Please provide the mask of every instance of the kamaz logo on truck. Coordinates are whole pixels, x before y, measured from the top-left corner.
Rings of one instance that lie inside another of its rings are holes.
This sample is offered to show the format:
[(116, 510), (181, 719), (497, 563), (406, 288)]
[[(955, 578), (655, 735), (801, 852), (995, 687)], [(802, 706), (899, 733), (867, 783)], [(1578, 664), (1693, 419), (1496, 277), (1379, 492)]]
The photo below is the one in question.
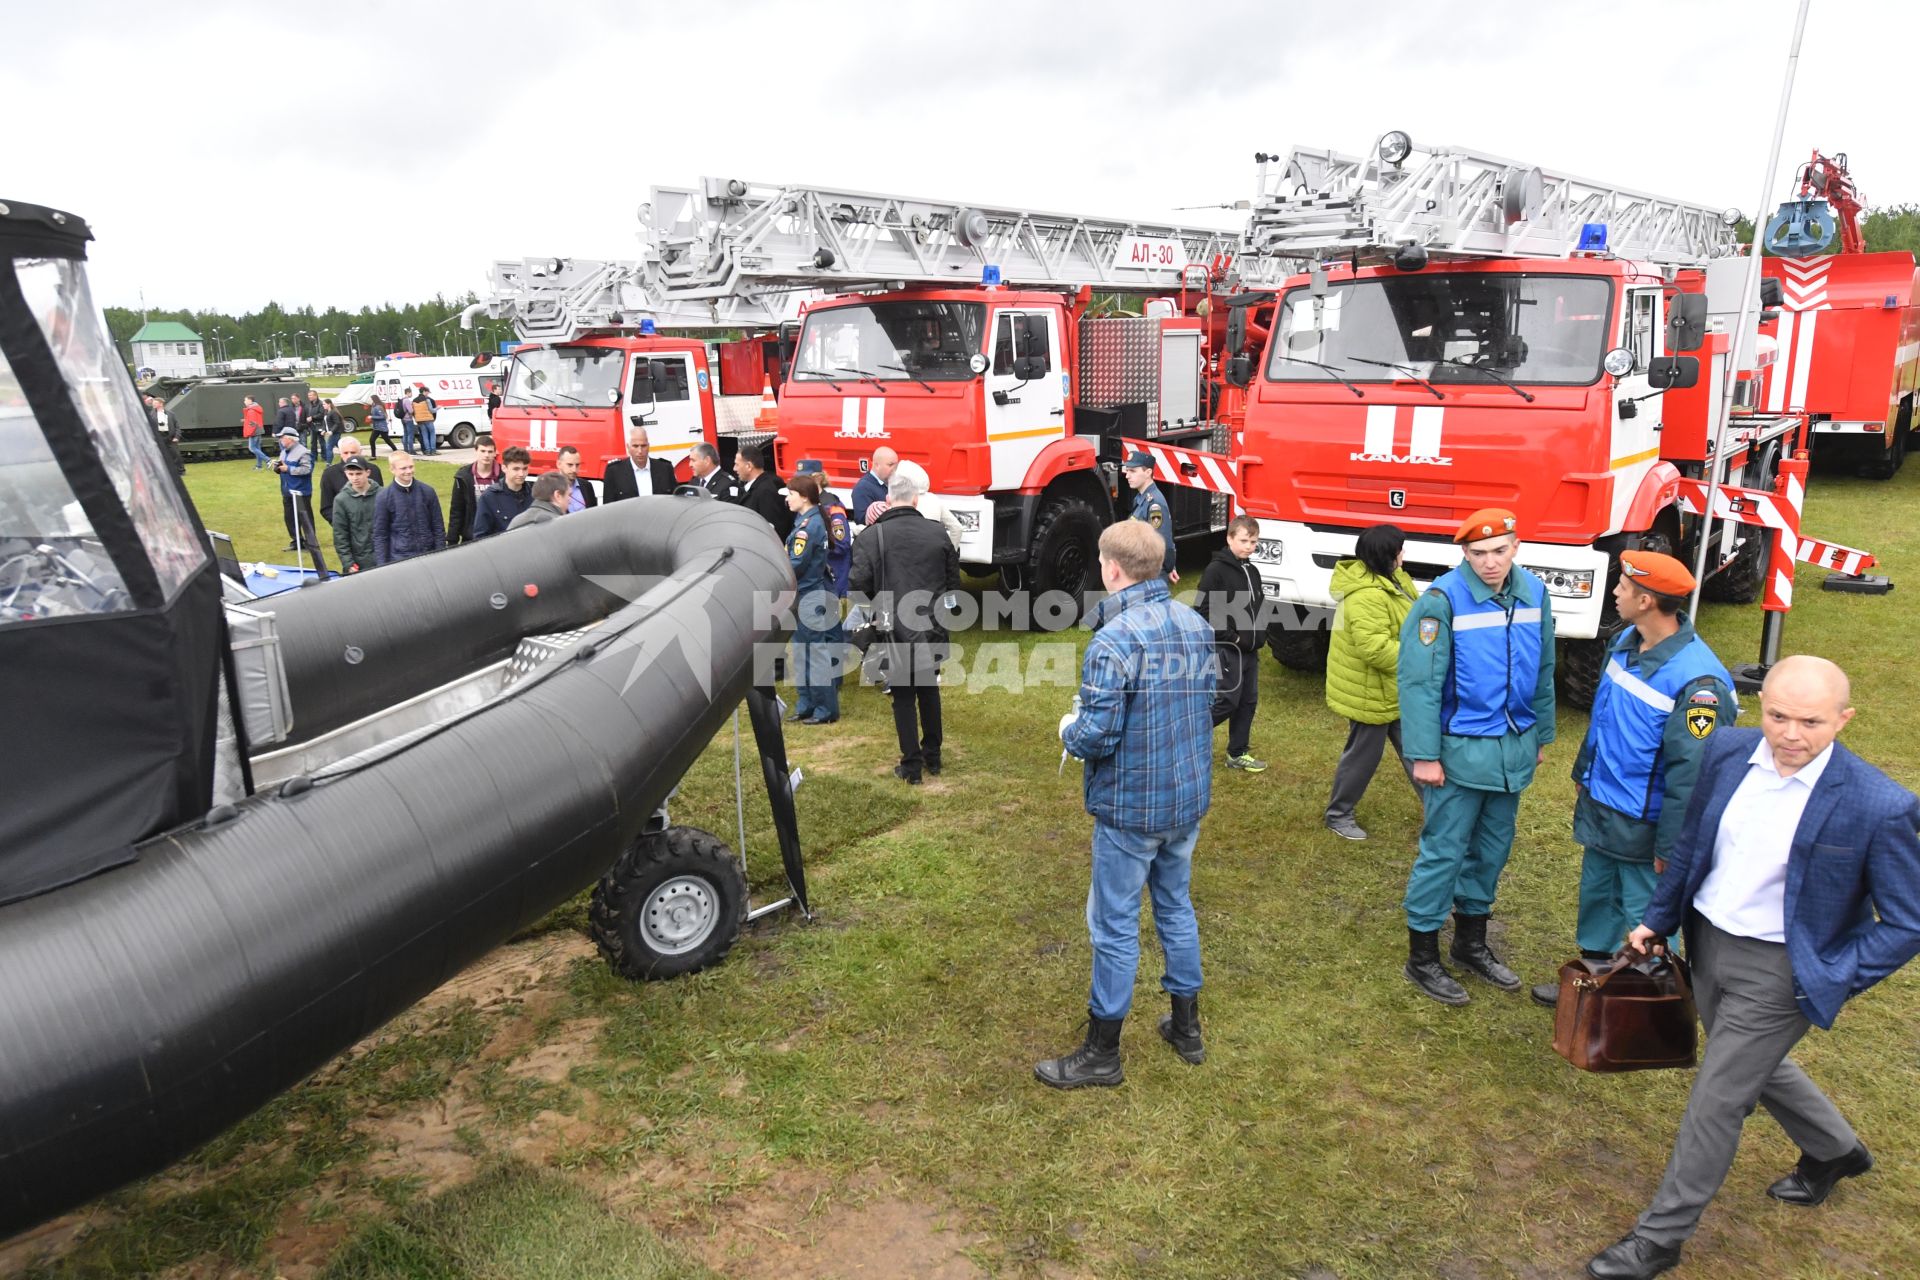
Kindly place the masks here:
[(842, 422), (835, 435), (839, 437), (862, 438), (887, 438), (889, 434), (885, 427), (885, 401), (881, 399), (849, 399), (842, 400)]
[[(1453, 459), (1440, 454), (1444, 406), (1368, 406), (1362, 450), (1349, 454), (1349, 461), (1396, 464), (1451, 466)], [(1403, 415), (1407, 417), (1406, 448), (1400, 451), (1400, 422)]]

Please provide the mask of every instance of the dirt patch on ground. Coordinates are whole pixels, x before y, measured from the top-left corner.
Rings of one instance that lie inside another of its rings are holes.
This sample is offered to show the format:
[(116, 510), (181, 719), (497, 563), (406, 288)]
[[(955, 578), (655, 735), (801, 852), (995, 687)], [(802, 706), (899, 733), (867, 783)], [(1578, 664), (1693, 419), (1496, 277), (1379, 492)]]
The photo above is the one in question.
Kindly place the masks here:
[[(562, 929), (498, 948), (423, 999), (416, 1009), (432, 1010), (463, 1000), (471, 1000), (478, 1009), (488, 1010), (510, 1002), (524, 1001), (539, 989), (563, 976), (575, 960), (597, 956), (597, 949), (589, 938), (570, 929)], [(550, 1004), (557, 991), (546, 993)]]
[(616, 1207), (643, 1219), (666, 1239), (697, 1255), (708, 1266), (734, 1280), (912, 1277), (927, 1280), (970, 1280), (990, 1274), (967, 1251), (988, 1249), (991, 1237), (966, 1227), (959, 1214), (936, 1195), (905, 1195), (906, 1189), (873, 1173), (842, 1183), (812, 1171), (783, 1166), (744, 1180), (741, 1191), (689, 1213), (680, 1190), (698, 1186), (709, 1175), (687, 1164), (662, 1158), (631, 1171), (611, 1197)]

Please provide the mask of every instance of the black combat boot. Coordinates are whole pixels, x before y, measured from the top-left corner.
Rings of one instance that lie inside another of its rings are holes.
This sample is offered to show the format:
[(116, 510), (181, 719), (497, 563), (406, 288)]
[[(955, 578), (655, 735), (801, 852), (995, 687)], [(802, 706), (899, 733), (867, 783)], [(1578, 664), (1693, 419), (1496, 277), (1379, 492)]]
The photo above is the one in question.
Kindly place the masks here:
[[(1559, 992), (1558, 980), (1533, 986), (1530, 993), (1534, 1002), (1548, 1008), (1556, 1008)], [(1581, 954), (1582, 959), (1598, 961), (1608, 961), (1612, 959), (1612, 953), (1582, 949)]]
[(1470, 916), (1456, 912), (1454, 916), (1456, 931), (1449, 953), (1451, 959), (1482, 979), (1504, 990), (1517, 991), (1523, 985), (1518, 975), (1503, 965), (1487, 946), (1486, 939), (1489, 916)]
[(1464, 1005), (1470, 1001), (1465, 990), (1440, 963), (1438, 945), (1438, 931), (1420, 931), (1409, 928), (1409, 958), (1404, 970), (1405, 975), (1429, 997), (1448, 1005)]
[(1033, 1074), (1043, 1083), (1058, 1089), (1073, 1089), (1091, 1086), (1112, 1087), (1123, 1083), (1124, 1077), (1119, 1050), (1119, 1042), (1123, 1019), (1099, 1019), (1089, 1012), (1088, 1031), (1083, 1045), (1065, 1056), (1036, 1063)]
[(1160, 1035), (1170, 1044), (1183, 1060), (1192, 1065), (1201, 1065), (1206, 1058), (1198, 1015), (1197, 995), (1189, 996), (1171, 995), (1171, 1015), (1162, 1017), (1158, 1026)]

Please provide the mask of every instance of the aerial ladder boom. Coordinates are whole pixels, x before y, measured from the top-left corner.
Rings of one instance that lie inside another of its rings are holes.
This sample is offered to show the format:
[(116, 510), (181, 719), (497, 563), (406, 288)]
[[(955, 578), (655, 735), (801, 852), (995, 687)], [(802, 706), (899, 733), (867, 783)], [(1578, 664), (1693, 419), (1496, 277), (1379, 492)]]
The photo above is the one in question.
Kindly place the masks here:
[(510, 320), (525, 341), (559, 341), (590, 332), (632, 330), (648, 319), (659, 329), (769, 329), (796, 317), (804, 299), (891, 283), (973, 285), (991, 265), (1008, 285), (1137, 293), (1179, 290), (1190, 268), (1224, 269), (1245, 287), (1278, 284), (1297, 264), (1265, 259), (1238, 262), (1241, 232), (799, 185), (707, 178), (697, 187), (655, 187), (642, 211), (642, 255), (638, 260), (530, 259), (494, 262), (485, 308), (492, 317)]
[[(1360, 251), (1418, 245), (1437, 255), (1562, 258), (1581, 248), (1600, 247), (1618, 257), (1666, 265), (1695, 265), (1739, 252), (1733, 234), (1739, 211), (1696, 205), (1551, 171), (1522, 162), (1451, 147), (1416, 147), (1403, 133), (1388, 133), (1365, 158), (1312, 148), (1295, 148), (1287, 157), (1260, 155), (1260, 189), (1248, 221), (1245, 250), (1258, 256), (1329, 258)], [(1582, 243), (1588, 224), (1605, 224), (1606, 244)]]

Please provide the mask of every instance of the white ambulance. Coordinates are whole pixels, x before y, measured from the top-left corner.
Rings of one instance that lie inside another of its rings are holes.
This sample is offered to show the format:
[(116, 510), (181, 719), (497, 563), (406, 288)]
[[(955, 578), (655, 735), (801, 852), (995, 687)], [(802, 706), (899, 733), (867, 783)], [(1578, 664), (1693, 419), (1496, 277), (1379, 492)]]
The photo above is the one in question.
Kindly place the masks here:
[[(373, 391), (388, 408), (404, 392), (424, 388), (437, 407), (436, 443), (458, 449), (472, 448), (476, 435), (488, 431), (487, 397), (507, 376), (510, 357), (485, 353), (474, 356), (441, 357), (421, 356), (379, 360), (375, 365)], [(396, 440), (404, 437), (399, 423), (389, 429)]]

